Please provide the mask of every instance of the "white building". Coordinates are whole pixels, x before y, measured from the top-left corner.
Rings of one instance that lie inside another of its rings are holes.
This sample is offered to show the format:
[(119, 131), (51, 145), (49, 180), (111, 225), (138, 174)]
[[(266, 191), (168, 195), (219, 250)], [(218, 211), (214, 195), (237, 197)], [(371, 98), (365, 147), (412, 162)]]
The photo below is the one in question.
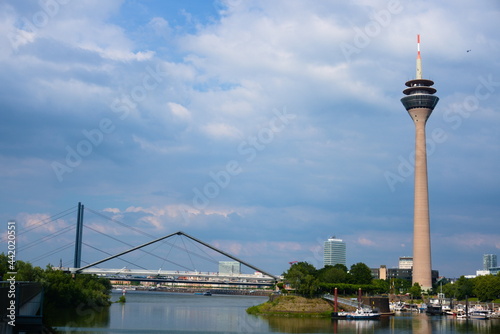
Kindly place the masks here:
[(236, 261), (219, 261), (219, 274), (225, 274), (223, 275), (232, 274), (241, 274), (241, 263)]
[(399, 263), (398, 268), (401, 269), (412, 269), (413, 265), (413, 257), (405, 256), (401, 257), (399, 257)]
[(324, 266), (328, 265), (332, 265), (341, 264), (346, 265), (346, 245), (342, 239), (338, 239), (334, 236), (333, 236), (324, 242)]

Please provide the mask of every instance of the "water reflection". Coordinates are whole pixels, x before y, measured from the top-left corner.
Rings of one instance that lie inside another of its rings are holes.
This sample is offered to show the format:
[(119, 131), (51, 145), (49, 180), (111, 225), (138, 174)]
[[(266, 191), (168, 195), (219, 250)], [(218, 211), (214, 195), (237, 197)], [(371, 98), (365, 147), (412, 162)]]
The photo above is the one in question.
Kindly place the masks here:
[(405, 334), (471, 333), (492, 334), (500, 333), (500, 319), (467, 321), (445, 316), (428, 317), (424, 314), (402, 314), (395, 316), (383, 317), (378, 320), (334, 320), (327, 318), (304, 318), (252, 316), (246, 313), (246, 308), (268, 301), (265, 297), (214, 296), (208, 297), (183, 294), (153, 293), (129, 293), (126, 304), (114, 304), (107, 308), (74, 311), (68, 310), (58, 311), (52, 324), (63, 333), (95, 333), (108, 334), (125, 333), (129, 334), (160, 333), (210, 333), (214, 334), (229, 333), (344, 333)]
[(383, 317), (377, 320), (360, 320), (307, 318), (269, 317), (261, 317), (268, 322), (270, 328), (270, 332), (291, 333), (401, 333), (421, 334), (452, 333), (500, 333), (500, 320), (496, 319), (492, 320), (458, 320), (455, 318), (444, 316), (428, 316), (424, 314), (409, 314), (386, 317)]
[(99, 328), (108, 327), (110, 320), (110, 306), (95, 306), (91, 307), (72, 309), (67, 308), (54, 310), (45, 310), (44, 315), (48, 324), (55, 327), (67, 328), (84, 327)]

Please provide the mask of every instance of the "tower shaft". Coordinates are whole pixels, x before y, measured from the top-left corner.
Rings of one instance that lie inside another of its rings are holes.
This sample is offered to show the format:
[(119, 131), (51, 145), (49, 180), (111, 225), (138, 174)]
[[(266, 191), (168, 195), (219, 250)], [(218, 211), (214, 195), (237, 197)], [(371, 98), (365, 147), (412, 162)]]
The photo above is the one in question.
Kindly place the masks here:
[[(429, 205), (428, 194), (427, 160), (426, 147), (425, 122), (415, 121), (415, 157), (414, 202), (414, 227), (413, 250), (413, 268), (412, 283), (419, 283), (423, 290), (429, 290), (432, 286), (430, 230)], [(430, 113), (428, 109), (413, 109), (412, 113)]]

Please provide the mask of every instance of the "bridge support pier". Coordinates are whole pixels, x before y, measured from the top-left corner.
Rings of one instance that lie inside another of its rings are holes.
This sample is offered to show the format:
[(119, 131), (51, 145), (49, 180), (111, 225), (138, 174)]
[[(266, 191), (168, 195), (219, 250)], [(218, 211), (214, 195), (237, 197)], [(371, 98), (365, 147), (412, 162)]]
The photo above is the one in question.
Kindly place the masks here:
[(81, 266), (81, 259), (82, 243), (83, 221), (83, 217), (84, 205), (82, 205), (79, 201), (78, 206), (77, 216), (76, 237), (75, 245), (74, 264), (74, 268), (80, 268)]

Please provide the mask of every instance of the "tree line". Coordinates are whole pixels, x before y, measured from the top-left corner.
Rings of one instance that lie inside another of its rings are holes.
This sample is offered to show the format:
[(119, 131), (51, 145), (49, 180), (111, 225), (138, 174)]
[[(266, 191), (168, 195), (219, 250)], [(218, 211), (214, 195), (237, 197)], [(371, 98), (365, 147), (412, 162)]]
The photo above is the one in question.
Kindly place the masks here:
[(466, 278), (462, 275), (456, 282), (447, 282), (441, 286), (434, 288), (439, 292), (443, 292), (447, 298), (455, 298), (459, 300), (464, 300), (468, 298), (474, 297), (483, 302), (491, 301), (500, 298), (500, 275), (488, 275), (478, 276), (474, 278)]
[[(372, 277), (370, 268), (364, 263), (359, 263), (353, 264), (349, 270), (345, 265), (337, 264), (333, 266), (327, 265), (318, 270), (313, 265), (306, 262), (299, 262), (292, 265), (287, 272), (283, 273), (284, 279), (284, 283), (289, 285), (297, 294), (307, 297), (311, 297), (329, 292), (331, 293), (335, 287), (344, 294), (352, 294), (357, 292), (360, 287), (364, 292), (381, 293), (387, 288), (383, 282), (374, 282)], [(283, 293), (287, 290), (282, 289)]]
[[(17, 282), (36, 282), (42, 284), (44, 291), (44, 310), (54, 310), (67, 308), (72, 309), (100, 306), (106, 306), (110, 305), (110, 295), (112, 286), (109, 280), (105, 278), (101, 278), (94, 275), (74, 275), (53, 268), (49, 265), (44, 269), (37, 266), (33, 267), (29, 262), (19, 261), (15, 261), (16, 273), (14, 277)], [(2, 252), (0, 255), (0, 277), (4, 280), (11, 278), (8, 261), (8, 257)]]
[[(422, 290), (418, 283), (412, 284), (409, 280), (397, 279), (373, 279), (370, 268), (364, 263), (353, 264), (349, 270), (345, 265), (337, 264), (333, 266), (327, 265), (320, 269), (316, 269), (313, 265), (306, 262), (299, 262), (294, 264), (284, 273), (284, 283), (279, 286), (284, 293), (286, 293), (285, 284), (292, 288), (297, 294), (307, 297), (317, 296), (326, 293), (331, 293), (336, 287), (340, 294), (349, 295), (356, 294), (361, 287), (363, 292), (374, 294), (408, 294), (415, 298), (421, 298)], [(444, 279), (432, 289), (431, 294), (443, 292), (447, 298), (455, 298), (462, 301), (467, 297), (474, 297), (481, 301), (489, 301), (500, 298), (500, 275), (487, 275), (468, 279), (463, 276), (453, 283)]]

